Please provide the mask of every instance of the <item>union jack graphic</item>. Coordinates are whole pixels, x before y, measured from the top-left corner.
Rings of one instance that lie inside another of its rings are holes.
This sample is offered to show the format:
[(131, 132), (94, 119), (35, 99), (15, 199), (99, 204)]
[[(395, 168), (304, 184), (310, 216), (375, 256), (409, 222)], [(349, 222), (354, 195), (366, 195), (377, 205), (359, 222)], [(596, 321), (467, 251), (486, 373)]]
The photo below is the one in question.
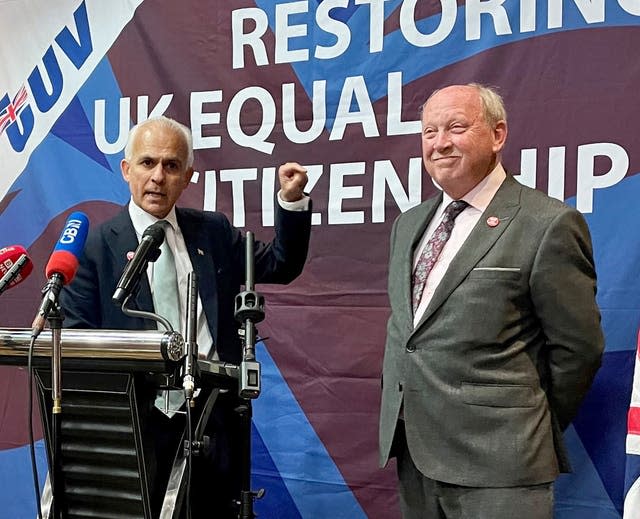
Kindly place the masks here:
[(17, 117), (25, 106), (28, 99), (28, 94), (25, 86), (23, 85), (19, 90), (13, 99), (13, 101), (9, 103), (7, 107), (0, 111), (0, 136), (9, 125), (16, 121)]

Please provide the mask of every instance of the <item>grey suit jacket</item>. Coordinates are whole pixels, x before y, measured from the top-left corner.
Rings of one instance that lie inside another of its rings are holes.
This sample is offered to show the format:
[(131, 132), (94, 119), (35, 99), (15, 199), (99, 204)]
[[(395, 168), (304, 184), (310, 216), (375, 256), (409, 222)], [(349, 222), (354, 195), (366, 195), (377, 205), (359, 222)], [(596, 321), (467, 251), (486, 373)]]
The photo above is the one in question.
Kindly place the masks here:
[[(402, 404), (409, 452), (418, 469), (431, 479), (467, 486), (507, 486), (537, 484), (554, 480), (560, 470), (570, 470), (562, 442), (562, 430), (571, 422), (600, 364), (604, 344), (595, 297), (596, 281), (589, 230), (580, 212), (523, 185), (508, 176), (449, 267), (418, 326), (413, 329), (411, 304), (412, 254), (443, 197), (433, 198), (399, 216), (394, 224), (390, 243), (389, 292), (391, 308), (384, 359), (380, 430), (380, 462), (384, 467), (392, 453), (392, 444)], [(494, 228), (486, 224), (488, 216), (497, 216), (501, 222)]]

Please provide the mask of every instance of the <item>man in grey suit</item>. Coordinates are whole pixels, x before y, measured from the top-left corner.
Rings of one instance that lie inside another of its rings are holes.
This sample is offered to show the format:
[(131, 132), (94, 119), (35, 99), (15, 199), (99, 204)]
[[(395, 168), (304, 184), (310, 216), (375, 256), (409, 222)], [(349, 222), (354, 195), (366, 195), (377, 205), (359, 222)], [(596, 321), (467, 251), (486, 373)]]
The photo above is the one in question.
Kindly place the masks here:
[(553, 483), (559, 472), (570, 470), (561, 433), (572, 420), (600, 364), (603, 346), (599, 311), (595, 302), (596, 280), (588, 227), (578, 211), (537, 191), (524, 187), (504, 171), (500, 159), (507, 135), (506, 114), (502, 100), (495, 90), (476, 84), (450, 86), (433, 93), (422, 109), (422, 146), (425, 169), (444, 192), (399, 216), (394, 224), (390, 242), (389, 293), (391, 308), (384, 359), (380, 430), (380, 462), (383, 467), (391, 457), (397, 457), (401, 508), (404, 519), (548, 519), (553, 517)]

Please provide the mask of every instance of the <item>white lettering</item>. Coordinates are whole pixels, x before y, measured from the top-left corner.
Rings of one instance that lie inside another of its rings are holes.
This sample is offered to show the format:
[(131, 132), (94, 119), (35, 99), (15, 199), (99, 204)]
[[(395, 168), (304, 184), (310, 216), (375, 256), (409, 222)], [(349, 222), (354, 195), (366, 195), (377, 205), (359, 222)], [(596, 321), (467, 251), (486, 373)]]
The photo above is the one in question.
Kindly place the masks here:
[(402, 92), (403, 83), (402, 80), (402, 72), (393, 72), (388, 74), (388, 93), (387, 116), (387, 135), (396, 135), (421, 134), (421, 121), (418, 119), (410, 121), (401, 121), (403, 103)]
[(170, 105), (173, 98), (173, 94), (164, 94), (159, 100), (153, 108), (150, 114), (149, 111), (149, 96), (139, 96), (137, 99), (137, 123), (144, 122), (149, 118), (164, 115), (164, 114)]
[(294, 25), (289, 25), (289, 16), (293, 14), (308, 13), (308, 2), (306, 1), (276, 4), (275, 23), (275, 63), (288, 63), (302, 61), (307, 61), (309, 57), (308, 49), (289, 50), (288, 43), (290, 39), (307, 35), (307, 26), (302, 24)]
[[(593, 194), (596, 189), (609, 187), (621, 181), (627, 175), (629, 164), (629, 158), (624, 148), (614, 143), (596, 143), (578, 146), (576, 208), (584, 213), (591, 213), (593, 209)], [(608, 157), (611, 162), (611, 167), (606, 173), (595, 175), (595, 159), (598, 156)]]
[(391, 194), (399, 209), (403, 212), (421, 203), (422, 176), (422, 161), (420, 157), (409, 159), (408, 185), (405, 191), (398, 175), (390, 160), (374, 161), (373, 182), (372, 207), (372, 223), (381, 223), (385, 221), (386, 188), (388, 186)]
[(535, 190), (536, 186), (537, 153), (537, 149), (533, 148), (534, 149), (525, 149), (521, 150), (520, 175), (513, 175), (514, 179), (518, 180), (522, 184)]
[(335, 35), (337, 40), (335, 44), (331, 46), (316, 46), (315, 57), (319, 59), (331, 59), (339, 56), (347, 50), (351, 40), (351, 34), (348, 25), (341, 21), (332, 19), (329, 14), (330, 10), (337, 7), (347, 8), (350, 0), (324, 0), (318, 6), (316, 13), (316, 22), (319, 28), (328, 33)]
[(549, 148), (548, 183), (547, 194), (551, 197), (564, 201), (565, 197), (565, 147), (561, 146), (562, 147), (553, 147)]
[(433, 32), (426, 34), (419, 31), (415, 20), (415, 9), (418, 0), (405, 0), (402, 4), (400, 12), (400, 26), (402, 34), (409, 43), (418, 47), (428, 47), (433, 46), (443, 41), (451, 32), (455, 24), (457, 13), (457, 4), (456, 0), (440, 0), (441, 8), (441, 18), (437, 27)]
[(275, 209), (274, 204), (275, 197), (274, 195), (276, 171), (276, 167), (268, 167), (263, 169), (262, 174), (262, 225), (265, 227), (270, 227), (274, 226), (274, 215)]
[(343, 199), (355, 199), (362, 198), (363, 192), (362, 186), (344, 186), (344, 177), (350, 175), (363, 175), (365, 172), (365, 162), (332, 164), (330, 172), (329, 198), (327, 207), (329, 224), (355, 224), (364, 223), (364, 211), (343, 211), (342, 206)]
[(218, 103), (222, 101), (222, 90), (211, 91), (192, 92), (190, 99), (190, 116), (194, 150), (212, 148), (220, 148), (221, 144), (221, 140), (220, 136), (203, 136), (201, 128), (205, 125), (220, 124), (220, 112), (203, 112), (203, 105), (206, 103)]
[(245, 223), (245, 216), (246, 212), (244, 194), (244, 181), (257, 180), (257, 168), (248, 168), (244, 169), (220, 170), (220, 182), (231, 182), (232, 188), (233, 216), (233, 225), (237, 227), (244, 227)]
[[(239, 91), (232, 99), (228, 109), (227, 118), (227, 128), (231, 139), (237, 144), (260, 151), (267, 154), (271, 154), (275, 145), (267, 140), (275, 125), (275, 117), (276, 113), (275, 102), (268, 91), (261, 87), (248, 87)], [(241, 123), (241, 111), (244, 103), (251, 99), (256, 99), (261, 106), (262, 110), (262, 115), (257, 132), (252, 135), (246, 133), (242, 130)]]
[(312, 100), (313, 108), (312, 123), (309, 129), (305, 131), (298, 130), (296, 123), (296, 112), (295, 83), (287, 83), (282, 85), (282, 107), (283, 129), (286, 136), (290, 141), (299, 144), (305, 144), (311, 142), (320, 136), (326, 124), (326, 80), (313, 81), (313, 87)]
[[(603, 22), (605, 19), (605, 7), (604, 0), (573, 0), (584, 19), (589, 24)], [(548, 28), (561, 28), (563, 20), (563, 4), (564, 0), (548, 0)]]
[(130, 97), (124, 97), (119, 100), (119, 122), (115, 141), (109, 142), (106, 136), (107, 131), (106, 120), (106, 101), (103, 99), (97, 99), (94, 104), (95, 116), (95, 139), (96, 145), (101, 152), (108, 155), (118, 153), (124, 149), (127, 141), (130, 124)]
[(466, 34), (466, 39), (471, 41), (480, 39), (481, 31), (481, 14), (489, 14), (493, 20), (496, 35), (504, 35), (511, 34), (511, 29), (506, 11), (502, 5), (505, 0), (467, 0), (465, 3), (466, 14), (465, 18)]
[[(375, 137), (379, 136), (374, 110), (371, 102), (363, 76), (356, 76), (354, 77), (347, 77), (343, 86), (333, 127), (330, 135), (329, 140), (339, 140), (343, 138), (347, 124), (361, 124), (365, 137)], [(354, 97), (360, 110), (353, 112), (349, 111)]]
[[(304, 190), (311, 195), (313, 189), (321, 177), (323, 172), (323, 165), (303, 165), (307, 170), (308, 182)], [(315, 212), (312, 215), (312, 225), (321, 225), (322, 222), (321, 213)]]
[(640, 16), (640, 0), (617, 0), (620, 7), (628, 13), (636, 16)]
[(532, 32), (536, 30), (536, 0), (520, 0), (520, 33)]
[[(266, 14), (261, 10), (257, 8), (245, 8), (232, 11), (232, 63), (233, 69), (243, 68), (245, 66), (244, 49), (245, 46), (249, 47), (253, 52), (254, 59), (257, 66), (268, 65), (268, 59), (265, 45), (262, 39), (268, 28), (268, 19)], [(244, 24), (246, 20), (252, 20), (256, 24), (252, 32), (244, 33)]]
[(370, 23), (369, 46), (369, 53), (375, 53), (383, 51), (384, 26), (384, 2), (388, 0), (355, 0), (355, 5), (370, 5)]
[(204, 193), (204, 200), (203, 209), (206, 211), (216, 211), (217, 203), (217, 197), (216, 170), (205, 170)]

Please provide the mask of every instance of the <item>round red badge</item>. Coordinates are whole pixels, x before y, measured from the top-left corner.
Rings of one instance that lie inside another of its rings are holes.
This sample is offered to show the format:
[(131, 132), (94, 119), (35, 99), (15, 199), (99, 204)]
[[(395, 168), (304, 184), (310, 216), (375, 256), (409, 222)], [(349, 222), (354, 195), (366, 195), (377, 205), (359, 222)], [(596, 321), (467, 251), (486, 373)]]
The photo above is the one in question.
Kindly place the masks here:
[(128, 261), (129, 261), (133, 258), (135, 254), (134, 251), (128, 251), (126, 255)]
[(490, 216), (492, 217), (487, 218), (487, 225), (490, 227), (496, 227), (500, 222), (499, 218), (495, 216)]

